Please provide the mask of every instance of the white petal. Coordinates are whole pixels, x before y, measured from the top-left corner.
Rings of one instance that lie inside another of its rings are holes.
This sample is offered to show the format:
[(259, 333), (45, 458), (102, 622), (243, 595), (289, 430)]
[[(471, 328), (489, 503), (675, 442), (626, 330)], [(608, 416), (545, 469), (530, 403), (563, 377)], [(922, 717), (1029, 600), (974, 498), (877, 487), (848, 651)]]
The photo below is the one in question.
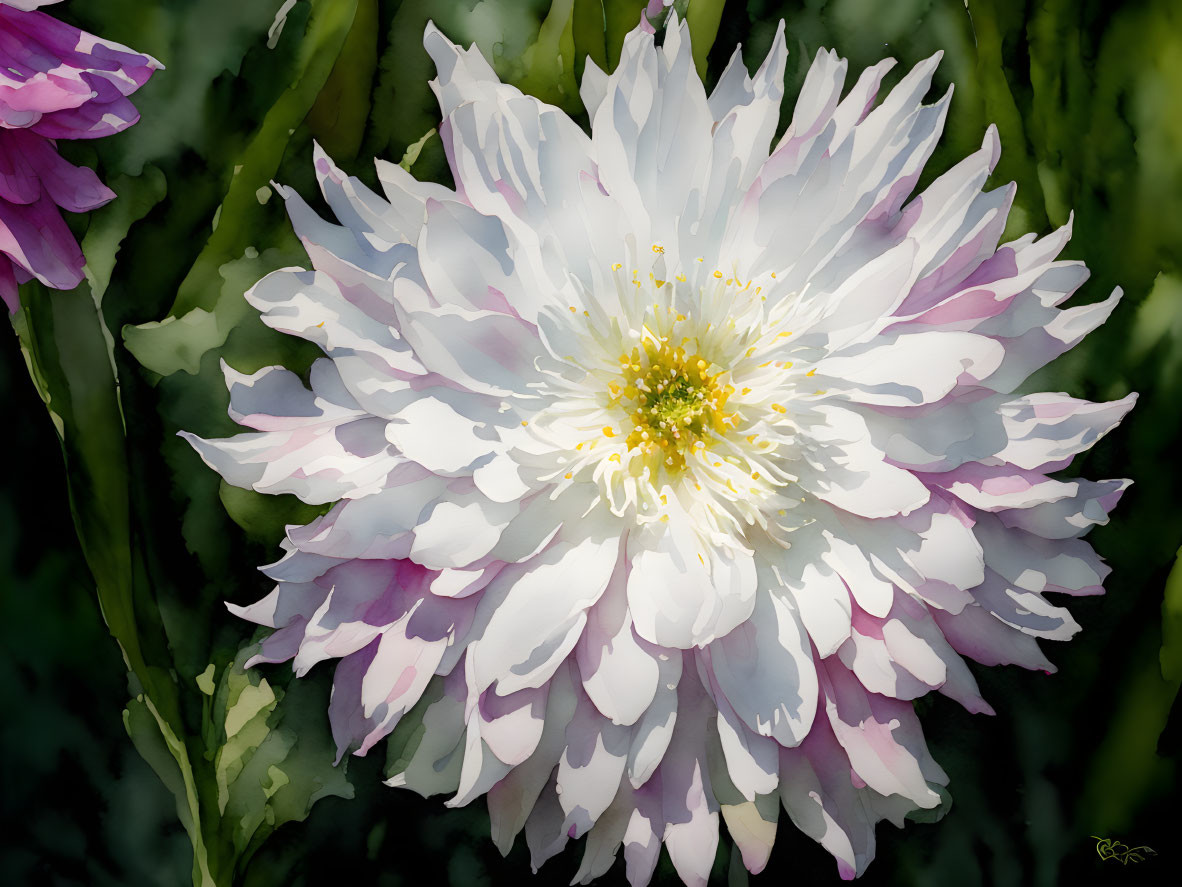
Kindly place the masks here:
[(687, 673), (679, 684), (679, 716), (672, 742), (659, 771), (663, 815), (667, 824), (664, 840), (675, 868), (685, 884), (705, 887), (716, 853), (718, 838), (718, 818), (717, 805), (710, 783), (706, 755), (707, 733), (714, 706), (694, 674)]
[(563, 828), (574, 837), (584, 835), (606, 810), (618, 791), (624, 771), (631, 729), (613, 724), (597, 711), (591, 701), (580, 694), (579, 704), (566, 733), (566, 748), (558, 764), (556, 776), (556, 789), (565, 818)]
[(1077, 485), (1071, 482), (1056, 480), (1036, 472), (1024, 470), (1011, 465), (987, 466), (973, 461), (947, 472), (925, 475), (925, 482), (936, 484), (975, 508), (992, 512), (1008, 509), (1023, 509), (1044, 503), (1055, 502), (1077, 493)]
[(999, 619), (1029, 635), (1057, 640), (1067, 640), (1080, 630), (1080, 626), (1066, 609), (1052, 605), (1039, 593), (1017, 588), (989, 569), (986, 573), (986, 579), (974, 592), (975, 600)]
[(613, 802), (597, 820), (595, 825), (587, 834), (586, 844), (579, 868), (571, 882), (586, 885), (608, 872), (616, 858), (618, 849), (625, 836), (634, 811), (629, 791), (622, 785)]
[(800, 484), (803, 489), (839, 508), (865, 517), (878, 518), (911, 512), (928, 501), (929, 491), (911, 472), (889, 464), (882, 453), (871, 443), (865, 421), (855, 412), (835, 406), (821, 405), (815, 409), (821, 424), (808, 429), (808, 442), (815, 445), (807, 466), (801, 465)]
[[(598, 224), (600, 214), (613, 202), (597, 188), (583, 188), (584, 180), (598, 182), (589, 139), (565, 114), (515, 90), (502, 87), (495, 102), (462, 104), (445, 121), (441, 131), (450, 148), (456, 176), (463, 184), (465, 196), (479, 212), (498, 218), (510, 235), (509, 253), (518, 280), (500, 283), (501, 269), (492, 268), (488, 283), (499, 291), (518, 314), (532, 323), (545, 305), (564, 309), (580, 302), (577, 290), (571, 287), (567, 274), (573, 274), (589, 286), (598, 279), (593, 268), (621, 247), (621, 229)], [(446, 260), (449, 250), (445, 247), (439, 251), (440, 260)], [(496, 242), (504, 241), (504, 235), (496, 234)]]
[(956, 650), (985, 665), (997, 665), (1016, 664), (1029, 669), (1039, 669), (1049, 674), (1057, 670), (1040, 650), (1035, 638), (1002, 622), (981, 606), (975, 604), (964, 608), (958, 615), (935, 610), (931, 613), (944, 635)]
[(623, 840), (625, 847), (626, 874), (631, 887), (647, 887), (658, 862), (665, 826), (661, 816), (659, 790), (637, 791), (634, 796), (636, 807), (630, 817)]
[(414, 243), (426, 219), (426, 199), (445, 200), (455, 198), (455, 192), (436, 183), (419, 181), (399, 164), (380, 159), (374, 160), (379, 182), (388, 201), (399, 220), (397, 224), (407, 242)]
[(907, 526), (917, 533), (919, 544), (900, 549), (906, 559), (923, 578), (945, 583), (964, 590), (973, 588), (983, 580), (984, 554), (972, 531), (955, 515), (937, 512), (912, 515)]
[(584, 688), (598, 710), (615, 724), (630, 725), (636, 723), (653, 701), (660, 677), (660, 667), (652, 649), (647, 649), (635, 635), (627, 605), (625, 563), (621, 560), (605, 593), (588, 612), (587, 624), (575, 649), (575, 655)]
[(504, 595), (482, 635), (472, 646), (471, 655), (478, 688), (482, 690), (494, 684), (502, 694), (544, 683), (575, 644), (586, 621), (586, 611), (602, 594), (614, 569), (619, 552), (619, 540), (587, 538), (577, 542), (557, 542), (535, 559), (522, 565), (505, 568), (485, 593), (486, 597), (495, 598), (494, 588)]
[(407, 457), (436, 473), (445, 474), (459, 474), (479, 459), (491, 453), (495, 443), (477, 436), (474, 431), (482, 426), (459, 413), (443, 400), (430, 396), (422, 396), (403, 409), (385, 429), (386, 438)]
[(480, 735), (490, 751), (501, 761), (512, 767), (518, 767), (535, 752), (542, 736), (547, 705), (548, 685), (540, 688), (528, 688), (503, 696), (487, 690), (482, 694), (473, 713), (480, 721)]
[(317, 344), (329, 355), (358, 353), (365, 356), (371, 373), (384, 373), (392, 378), (408, 378), (425, 372), (408, 345), (391, 325), (392, 307), (389, 316), (375, 318), (345, 296), (337, 282), (330, 275), (317, 271), (306, 271), (296, 268), (286, 268), (270, 273), (245, 294), (247, 301), (262, 313), (263, 322), (277, 330), (304, 338)]
[(729, 779), (744, 799), (752, 800), (758, 795), (775, 791), (778, 783), (778, 750), (780, 746), (771, 738), (759, 735), (749, 730), (727, 702), (721, 691), (715, 691), (719, 710), (716, 725)]
[(852, 767), (866, 784), (882, 795), (901, 794), (923, 808), (931, 808), (940, 804), (940, 796), (928, 787), (921, 764), (927, 754), (913, 706), (907, 703), (867, 694), (860, 684), (843, 666), (830, 664), (826, 670), (829, 684), (826, 688), (825, 708), (836, 738), (849, 755)]
[(716, 264), (726, 261), (718, 252), (733, 214), (767, 157), (770, 142), (778, 123), (786, 55), (782, 21), (768, 55), (753, 79), (748, 77), (738, 49), (708, 101), (709, 112), (715, 122), (708, 168), (699, 195), (692, 196), (679, 220), (679, 244), (682, 256), (701, 256)]
[(874, 817), (868, 808), (862, 792), (853, 785), (848, 758), (836, 741), (826, 719), (822, 719), (800, 748), (781, 750), (780, 794), (783, 805), (794, 825), (807, 835), (817, 841), (836, 858), (840, 878), (850, 880), (862, 873), (873, 858), (875, 850)]
[(831, 656), (849, 635), (851, 607), (849, 592), (840, 576), (822, 562), (801, 564), (799, 578), (786, 578), (786, 586), (791, 593), (802, 623), (818, 653), (823, 658)]
[(943, 694), (957, 700), (971, 712), (994, 713), (981, 696), (974, 677), (962, 659), (957, 655), (927, 608), (920, 602), (900, 592), (891, 618), (882, 627), (883, 640), (892, 659), (929, 686), (938, 687)]
[[(703, 175), (709, 155), (713, 122), (703, 86), (694, 68), (686, 24), (669, 23), (663, 47), (657, 49), (651, 36), (634, 29), (626, 38), (618, 67), (609, 77), (607, 92), (592, 121), (592, 141), (601, 179), (608, 192), (620, 202), (642, 238), (671, 239), (676, 221)], [(651, 229), (643, 223), (651, 220)]]
[[(461, 668), (460, 673), (455, 673), (429, 686), (420, 704), (423, 708), (415, 710), (409, 717), (420, 717), (421, 728), (408, 736), (408, 742), (399, 750), (391, 749), (391, 776), (385, 784), (395, 787), (405, 786), (425, 797), (437, 794), (454, 792), (458, 786), (463, 753), (462, 741), (465, 734), (464, 709), (465, 687)], [(422, 741), (428, 734), (432, 741)], [(400, 737), (396, 732), (392, 743)]]
[(986, 378), (998, 368), (1005, 349), (993, 339), (968, 333), (931, 331), (881, 339), (869, 345), (849, 349), (838, 355), (824, 359), (817, 367), (816, 378), (819, 387), (841, 391), (857, 402), (888, 406), (907, 406), (937, 401), (961, 385), (972, 384)]
[(720, 809), (731, 837), (740, 850), (745, 868), (753, 874), (758, 874), (765, 868), (775, 840), (780, 806), (778, 793), (758, 796), (755, 800), (736, 805), (723, 804)]
[(440, 103), (444, 117), (459, 104), (487, 94), (489, 90), (501, 86), (499, 80), (491, 67), (474, 45), (464, 49), (457, 46), (445, 37), (432, 22), (428, 22), (424, 36), (424, 46), (435, 64), (439, 75), (430, 83)]
[(513, 392), (528, 394), (527, 382), (535, 378), (533, 359), (541, 353), (541, 345), (534, 328), (511, 316), (489, 311), (473, 312), (451, 307), (407, 312), (403, 329), (406, 339), (413, 345), (415, 354), (428, 369), (474, 392), (503, 396)]
[(526, 822), (526, 837), (531, 859), (531, 865), (535, 873), (549, 859), (561, 851), (567, 843), (568, 835), (563, 829), (564, 815), (559, 803), (552, 778), (550, 783), (544, 788)]
[(1127, 480), (1108, 480), (1096, 482), (1080, 480), (1072, 484), (1075, 489), (1072, 495), (1053, 502), (1039, 504), (1027, 509), (1014, 509), (1000, 512), (998, 517), (1005, 526), (1019, 528), (1047, 539), (1064, 539), (1080, 536), (1088, 532), (1093, 526), (1108, 524), (1109, 514), (1131, 482)]
[(772, 737), (784, 747), (798, 744), (810, 729), (817, 704), (818, 685), (811, 647), (798, 615), (772, 578), (769, 569), (763, 578), (750, 619), (709, 646), (714, 675), (720, 688), (743, 722), (758, 735)]
[(997, 454), (999, 458), (1023, 468), (1034, 469), (1047, 464), (1062, 462), (1087, 449), (1115, 427), (1136, 401), (1136, 394), (1108, 403), (1093, 403), (1058, 394), (1044, 393), (1030, 395), (1010, 401), (1001, 409), (1009, 444)]
[(357, 178), (345, 175), (332, 161), (318, 144), (313, 142), (314, 163), (321, 192), (336, 216), (341, 223), (379, 249), (400, 242), (415, 242), (422, 224), (422, 203), (418, 201), (400, 201), (395, 205), (375, 194)]
[(530, 491), (530, 487), (522, 481), (515, 461), (507, 454), (496, 452), (490, 460), (482, 464), (473, 471), (472, 477), (479, 490), (491, 500), (497, 502), (511, 502), (521, 500)]
[(375, 727), (365, 738), (358, 753), (362, 754), (393, 730), (403, 715), (418, 702), (435, 671), (449, 640), (445, 638), (430, 640), (406, 636), (406, 624), (402, 623), (391, 627), (382, 636), (376, 653), (362, 682), (361, 701), (365, 716), (376, 721)]
[(607, 88), (607, 74), (593, 61), (588, 57), (585, 61), (583, 78), (580, 84), (580, 95), (589, 118), (593, 119), (606, 94)]
[(628, 555), (632, 566), (627, 585), (629, 606), (638, 636), (660, 646), (682, 648), (704, 645), (729, 631), (748, 618), (754, 605), (756, 582), (756, 571), (751, 553), (721, 551), (705, 543), (679, 518), (673, 517), (669, 523), (655, 525), (665, 530), (632, 531), (628, 539)]
[(427, 200), (427, 220), (418, 242), (419, 258), (423, 275), (432, 295), (440, 304), (457, 306), (474, 311), (487, 310), (508, 314), (515, 314), (513, 306), (522, 304), (537, 285), (532, 279), (534, 271), (526, 266), (504, 224), (496, 217), (483, 214), (461, 202)]
[(565, 746), (565, 731), (575, 712), (576, 698), (568, 668), (559, 668), (549, 686), (543, 728), (535, 750), (526, 761), (513, 768), (511, 772), (489, 789), (487, 797), (491, 823), (492, 839), (503, 855), (507, 855), (551, 775)]
[[(1027, 300), (1026, 305), (1031, 311), (1030, 330), (1006, 340), (1005, 358), (1000, 368), (988, 381), (989, 388), (1001, 392), (1013, 392), (1028, 376), (1074, 346), (1109, 317), (1123, 296), (1123, 292), (1118, 286), (1107, 300), (1062, 310), (1043, 308), (1033, 300)], [(1005, 336), (1009, 329), (994, 330), (1010, 317), (989, 319), (976, 327), (981, 333)], [(1016, 316), (1017, 312), (1011, 309), (1010, 315)], [(1041, 298), (1036, 291), (1035, 296), (1041, 303)]]
[(683, 666), (682, 654), (677, 650), (667, 653), (658, 653), (656, 657), (660, 671), (656, 692), (653, 701), (635, 725), (628, 755), (627, 770), (628, 777), (633, 787), (639, 789), (646, 784), (662, 760), (668, 748), (677, 719), (677, 689)]
[(1048, 540), (1021, 530), (1005, 528), (994, 515), (980, 514), (974, 532), (982, 547), (987, 565), (1019, 589), (1036, 592), (1056, 591), (1074, 594), (1101, 594), (1103, 581), (1110, 570), (1087, 542), (1076, 539)]
[(390, 475), (387, 488), (376, 494), (342, 502), (325, 516), (303, 527), (289, 528), (289, 538), (301, 551), (341, 558), (405, 558), (413, 542), (412, 532), (424, 510), (444, 493), (446, 479), (428, 475), (418, 466), (410, 466), (418, 475), (408, 475), (404, 483)]
[(829, 547), (821, 557), (844, 581), (856, 603), (870, 614), (876, 616), (886, 616), (894, 599), (894, 584), (882, 577), (866, 554), (856, 546), (825, 531), (824, 535)]
[(469, 720), (465, 741), (459, 781), (455, 795), (445, 803), (449, 807), (462, 807), (488, 791), (491, 787), (506, 776), (512, 768), (498, 758), (481, 738), (478, 722)]

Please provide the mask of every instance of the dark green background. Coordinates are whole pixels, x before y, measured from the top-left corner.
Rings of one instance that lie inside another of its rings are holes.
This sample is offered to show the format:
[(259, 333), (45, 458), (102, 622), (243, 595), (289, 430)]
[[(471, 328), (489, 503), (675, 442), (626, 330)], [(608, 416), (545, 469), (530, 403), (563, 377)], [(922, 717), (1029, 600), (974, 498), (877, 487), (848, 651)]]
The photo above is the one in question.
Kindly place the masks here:
[[(220, 603), (252, 601), (268, 589), (254, 566), (274, 560), (282, 526), (316, 513), (295, 501), (226, 488), (174, 434), (181, 427), (207, 436), (231, 433), (218, 359), (246, 373), (273, 362), (304, 369), (315, 349), (264, 328), (240, 294), (271, 268), (303, 262), (277, 198), (262, 190), (273, 177), (312, 199), (311, 140), (318, 139), (343, 168), (373, 183), (371, 156), (396, 160), (438, 122), (420, 35), (429, 17), (457, 42), (478, 41), (503, 77), (584, 119), (575, 87), (586, 54), (610, 66), (641, 5), (637, 1), (299, 0), (271, 49), (266, 36), (281, 0), (77, 0), (48, 8), (63, 19), (157, 56), (168, 66), (135, 96), (144, 120), (124, 135), (61, 148), (72, 160), (96, 165), (121, 199), (74, 224), (90, 261), (89, 281), (72, 294), (27, 287), (0, 365), (13, 450), (0, 492), (0, 705), (1, 884), (176, 885), (194, 880), (193, 835), (199, 835), (206, 869), (217, 884), (320, 884), (349, 875), (366, 884), (511, 884), (530, 878), (522, 839), (506, 861), (492, 848), (482, 801), (457, 811), (381, 785), (382, 752), (333, 771), (324, 715), (331, 665), (293, 686), (287, 666), (245, 676), (232, 662), (252, 635)], [(1182, 377), (1182, 11), (1175, 1), (1113, 3), (824, 0), (802, 3), (691, 0), (688, 13), (709, 86), (740, 41), (749, 67), (758, 66), (781, 16), (788, 21), (788, 98), (794, 97), (817, 47), (836, 47), (855, 72), (889, 54), (905, 66), (944, 48), (933, 94), (956, 82), (947, 131), (923, 182), (977, 148), (988, 122), (998, 124), (1004, 153), (992, 182), (1020, 184), (1007, 238), (1076, 220), (1068, 257), (1086, 259), (1095, 276), (1076, 300), (1097, 301), (1119, 283), (1128, 295), (1105, 326), (1026, 386), (1096, 399), (1142, 393), (1131, 417), (1070, 472), (1135, 480), (1111, 523), (1090, 538), (1114, 568), (1106, 596), (1070, 602), (1083, 631), (1071, 644), (1044, 644), (1058, 675), (973, 667), (997, 717), (970, 716), (936, 695), (918, 703), (932, 751), (950, 774), (954, 806), (941, 823), (879, 828), (879, 852), (864, 884), (1164, 884), (1176, 870), (1177, 777), (1182, 731), (1173, 701), (1182, 678), (1182, 571), (1169, 579), (1182, 534), (1182, 476), (1175, 470)], [(776, 850), (756, 884), (835, 882), (833, 860), (782, 818)], [(1127, 868), (1098, 859), (1092, 834), (1152, 846), (1159, 856)], [(447, 180), (438, 138), (428, 138), (412, 168), (419, 177)], [(268, 693), (277, 698), (227, 741), (226, 716)], [(529, 882), (567, 884), (578, 863), (570, 849)], [(219, 814), (218, 754), (254, 761), (221, 791), (227, 812)], [(741, 885), (724, 837), (715, 875)], [(677, 883), (665, 859), (654, 883)], [(620, 864), (602, 882), (623, 883)]]

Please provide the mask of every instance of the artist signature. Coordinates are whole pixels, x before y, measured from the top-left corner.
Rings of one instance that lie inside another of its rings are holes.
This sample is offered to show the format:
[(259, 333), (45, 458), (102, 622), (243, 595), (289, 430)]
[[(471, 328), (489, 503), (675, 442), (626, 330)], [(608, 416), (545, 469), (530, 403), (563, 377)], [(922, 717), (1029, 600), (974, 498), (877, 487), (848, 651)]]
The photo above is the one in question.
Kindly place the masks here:
[(1122, 842), (1107, 838), (1101, 838), (1097, 836), (1090, 836), (1097, 841), (1096, 850), (1100, 858), (1105, 861), (1113, 860), (1125, 865), (1131, 862), (1136, 863), (1143, 862), (1150, 856), (1157, 856), (1156, 851), (1145, 845), (1132, 847)]

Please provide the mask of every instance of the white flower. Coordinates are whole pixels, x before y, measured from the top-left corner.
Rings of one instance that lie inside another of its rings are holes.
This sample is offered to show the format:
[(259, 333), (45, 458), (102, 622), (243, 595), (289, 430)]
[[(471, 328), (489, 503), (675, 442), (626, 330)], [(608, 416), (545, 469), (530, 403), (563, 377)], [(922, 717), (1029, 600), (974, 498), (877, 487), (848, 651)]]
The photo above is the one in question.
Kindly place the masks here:
[(1057, 309), (1088, 276), (1081, 263), (1054, 261), (1070, 231), (998, 245), (1014, 189), (981, 190), (998, 157), (998, 137), (907, 201), (940, 133), (949, 97), (922, 105), (938, 56), (920, 64), (877, 106), (876, 89), (891, 62), (867, 70), (840, 100), (847, 63), (828, 51), (817, 54), (787, 131), (772, 150), (786, 55), (782, 25), (763, 67), (749, 78), (737, 53), (709, 98), (692, 66), (687, 28), (673, 20), (661, 48), (640, 27), (628, 36), (614, 74), (588, 64), (581, 91), (593, 124), (590, 137), (558, 110), (500, 83), (484, 59), (427, 28), (455, 192), (378, 161), (384, 200), (316, 154), (322, 192), (341, 224), (321, 221), (293, 191), (280, 189), (315, 270), (276, 271), (247, 294), (269, 325), (322, 346), (309, 385), (277, 366), (246, 377), (227, 368), (233, 418), (258, 432), (192, 444), (232, 484), (337, 505), (321, 519), (289, 530), (272, 595), (235, 613), (275, 629), (254, 661), (291, 661), (299, 675), (321, 660), (339, 658), (329, 715), (340, 749), (363, 754), (407, 717), (394, 785), (451, 796), (450, 806), (487, 794), (494, 840), (505, 851), (524, 826), (535, 866), (585, 834), (582, 882), (606, 872), (622, 844), (630, 882), (647, 883), (663, 841), (686, 884), (704, 884), (715, 856), (720, 811), (752, 872), (768, 860), (781, 802), (794, 823), (835, 855), (843, 878), (860, 873), (873, 856), (875, 821), (938, 806), (946, 776), (929, 755), (910, 700), (936, 688), (976, 712), (990, 712), (959, 652), (977, 660), (1051, 670), (1035, 639), (1067, 639), (1079, 626), (1043, 592), (1098, 593), (1107, 568), (1079, 536), (1105, 519), (1128, 482), (1047, 478), (1114, 426), (1134, 400), (1095, 405), (1060, 394), (1013, 395), (1020, 381), (1100, 324), (1117, 301)]

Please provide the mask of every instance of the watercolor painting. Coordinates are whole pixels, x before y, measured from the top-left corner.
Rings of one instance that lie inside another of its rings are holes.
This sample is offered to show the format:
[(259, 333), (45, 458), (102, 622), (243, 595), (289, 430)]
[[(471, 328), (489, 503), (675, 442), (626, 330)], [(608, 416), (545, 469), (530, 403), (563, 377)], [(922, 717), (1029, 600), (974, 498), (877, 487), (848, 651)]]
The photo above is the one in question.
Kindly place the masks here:
[(11, 324), (0, 375), (13, 443), (0, 496), (3, 884), (261, 886), (329, 883), (691, 885), (1159, 884), (1170, 880), (1182, 730), (1175, 698), (1182, 683), (1182, 476), (1173, 465), (1182, 418), (1182, 12), (1171, 2), (875, 0), (0, 0), (0, 289)]

